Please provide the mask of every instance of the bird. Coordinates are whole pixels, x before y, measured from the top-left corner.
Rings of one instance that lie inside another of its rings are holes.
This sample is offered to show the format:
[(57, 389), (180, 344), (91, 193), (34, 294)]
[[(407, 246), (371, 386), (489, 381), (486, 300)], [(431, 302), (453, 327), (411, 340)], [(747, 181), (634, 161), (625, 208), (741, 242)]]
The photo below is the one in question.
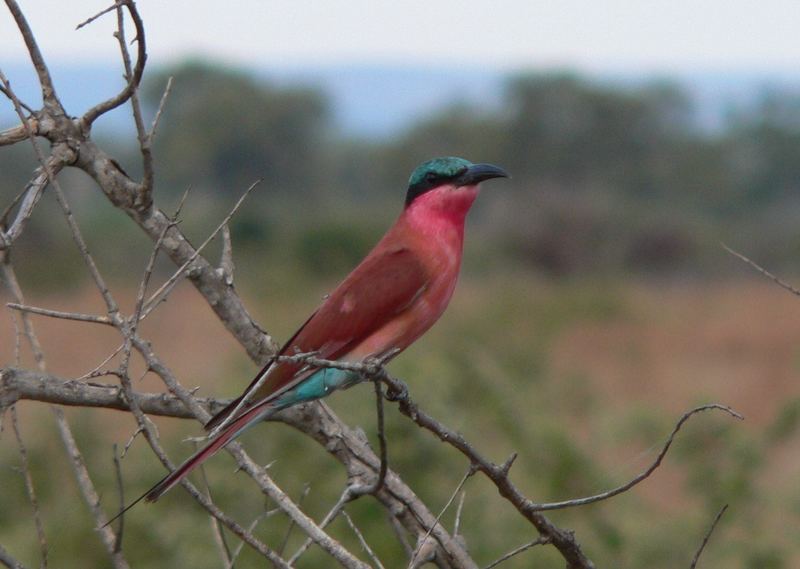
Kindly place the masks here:
[(327, 367), (315, 367), (300, 359), (279, 357), (310, 353), (321, 359), (356, 363), (374, 358), (387, 362), (422, 336), (443, 314), (454, 292), (462, 259), (465, 219), (479, 192), (479, 183), (495, 178), (510, 178), (501, 167), (450, 156), (431, 159), (414, 169), (409, 179), (404, 206), (397, 220), (355, 269), (326, 297), (318, 308), (258, 373), (243, 394), (216, 414), (205, 426), (210, 432), (208, 443), (122, 511), (119, 515), (142, 499), (148, 502), (156, 501), (191, 471), (246, 430), (278, 410), (324, 397), (334, 391), (348, 388), (363, 380), (359, 372)]

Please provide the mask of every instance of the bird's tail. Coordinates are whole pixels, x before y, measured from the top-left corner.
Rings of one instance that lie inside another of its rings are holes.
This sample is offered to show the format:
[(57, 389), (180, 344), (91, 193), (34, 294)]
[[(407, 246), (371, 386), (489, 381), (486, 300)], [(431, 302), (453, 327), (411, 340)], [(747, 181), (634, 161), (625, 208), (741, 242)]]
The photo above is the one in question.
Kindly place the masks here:
[(226, 419), (237, 407), (244, 396), (244, 395), (238, 397), (232, 401), (210, 419), (204, 426), (204, 430), (211, 432)]
[(106, 525), (111, 523), (141, 501), (154, 502), (178, 483), (195, 468), (233, 440), (244, 431), (264, 418), (274, 410), (274, 406), (268, 402), (257, 404), (221, 430), (216, 436), (201, 449), (191, 456), (177, 468), (163, 478), (145, 493), (129, 504), (109, 521)]

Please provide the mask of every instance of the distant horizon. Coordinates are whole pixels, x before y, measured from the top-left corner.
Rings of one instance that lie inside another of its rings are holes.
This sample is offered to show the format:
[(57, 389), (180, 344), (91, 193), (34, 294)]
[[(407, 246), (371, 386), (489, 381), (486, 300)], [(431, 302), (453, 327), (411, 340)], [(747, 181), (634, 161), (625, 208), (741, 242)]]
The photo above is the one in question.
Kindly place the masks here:
[[(440, 66), (432, 63), (376, 62), (310, 63), (306, 66), (284, 63), (255, 65), (196, 55), (156, 64), (150, 60), (147, 74), (152, 75), (176, 65), (196, 61), (238, 69), (260, 80), (272, 81), (280, 85), (305, 85), (318, 88), (331, 98), (336, 126), (351, 135), (373, 139), (384, 138), (398, 133), (405, 126), (454, 102), (462, 102), (490, 109), (501, 101), (503, 83), (509, 77), (526, 74), (571, 74), (592, 81), (630, 88), (658, 81), (672, 82), (687, 91), (696, 106), (701, 127), (711, 129), (717, 128), (726, 109), (732, 104), (747, 104), (768, 88), (800, 92), (800, 69), (771, 70), (760, 68), (689, 70), (667, 72), (612, 69), (593, 71), (574, 66), (533, 67), (512, 69), (482, 65)], [(122, 87), (120, 63), (106, 61), (84, 62), (48, 61), (59, 91), (72, 111), (77, 113)], [(38, 97), (38, 85), (29, 61), (20, 59), (3, 64), (2, 68), (23, 100)], [(119, 109), (100, 126), (104, 131), (130, 127), (127, 110)], [(13, 121), (15, 114), (9, 105), (0, 105), (0, 126)], [(384, 112), (390, 106), (393, 113)]]

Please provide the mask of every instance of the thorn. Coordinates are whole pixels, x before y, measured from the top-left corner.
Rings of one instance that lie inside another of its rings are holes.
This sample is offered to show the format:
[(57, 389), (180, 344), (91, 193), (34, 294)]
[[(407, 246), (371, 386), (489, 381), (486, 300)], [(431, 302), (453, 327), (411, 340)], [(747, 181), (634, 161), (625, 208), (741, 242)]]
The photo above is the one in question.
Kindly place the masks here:
[(518, 456), (517, 452), (513, 452), (509, 457), (503, 464), (501, 467), (502, 472), (507, 476), (510, 470), (510, 469)]

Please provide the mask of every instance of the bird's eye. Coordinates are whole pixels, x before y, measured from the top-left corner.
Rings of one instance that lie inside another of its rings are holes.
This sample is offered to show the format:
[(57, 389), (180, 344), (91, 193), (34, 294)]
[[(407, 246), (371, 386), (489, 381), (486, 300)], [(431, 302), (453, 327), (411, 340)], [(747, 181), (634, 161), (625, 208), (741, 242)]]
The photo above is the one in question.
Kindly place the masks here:
[(437, 177), (436, 173), (432, 172), (428, 172), (425, 176), (426, 181), (431, 182), (436, 181)]

